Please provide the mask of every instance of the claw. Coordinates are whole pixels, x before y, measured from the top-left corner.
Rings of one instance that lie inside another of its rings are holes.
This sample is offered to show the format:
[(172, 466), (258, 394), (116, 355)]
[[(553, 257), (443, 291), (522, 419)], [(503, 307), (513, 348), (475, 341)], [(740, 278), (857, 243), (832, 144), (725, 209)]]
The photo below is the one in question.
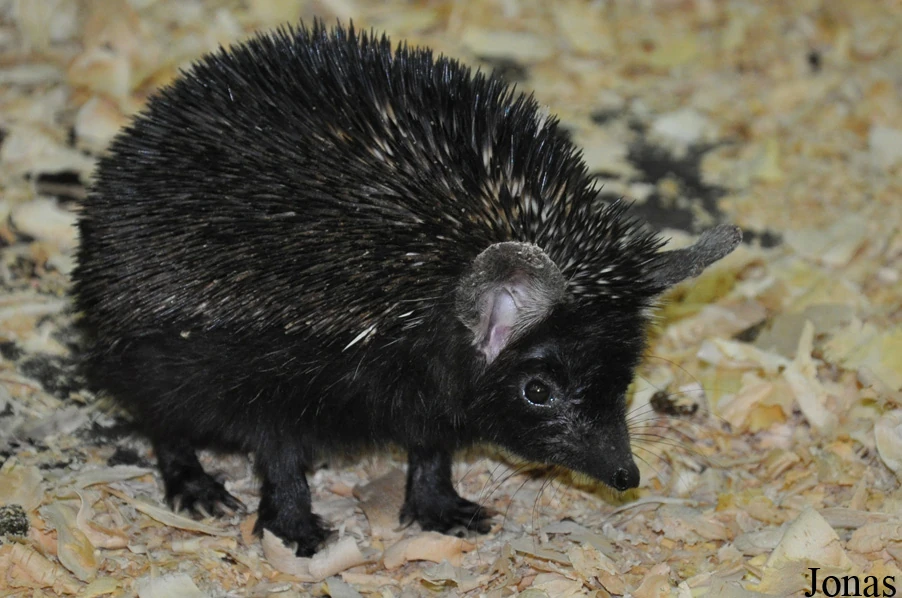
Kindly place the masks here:
[(491, 515), (496, 512), (455, 495), (438, 498), (430, 496), (431, 502), (427, 505), (406, 504), (400, 518), (402, 525), (417, 521), (425, 531), (435, 531), (464, 538), (475, 533), (484, 534), (489, 532), (492, 528)]
[(263, 520), (259, 516), (253, 532), (262, 536), (264, 527), (279, 538), (300, 557), (311, 557), (335, 532), (328, 528), (323, 520), (314, 513), (307, 518), (289, 519), (276, 518), (272, 520)]
[(174, 488), (167, 488), (167, 499), (173, 511), (179, 513), (184, 512), (202, 518), (229, 516), (245, 512), (245, 508), (242, 502), (230, 494), (220, 482), (204, 473), (189, 480), (183, 480)]
[(215, 505), (215, 510), (218, 515), (229, 517), (245, 512), (245, 508), (243, 504), (234, 497), (229, 497), (229, 498), (217, 501)]

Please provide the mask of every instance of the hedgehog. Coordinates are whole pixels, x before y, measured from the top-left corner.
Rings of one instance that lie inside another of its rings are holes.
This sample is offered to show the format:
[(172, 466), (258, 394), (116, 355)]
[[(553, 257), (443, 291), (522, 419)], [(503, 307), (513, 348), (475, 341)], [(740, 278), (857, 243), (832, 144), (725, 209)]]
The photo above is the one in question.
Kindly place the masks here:
[(623, 492), (640, 484), (626, 421), (626, 393), (644, 350), (650, 314), (664, 291), (730, 253), (742, 239), (738, 227), (723, 224), (707, 231), (690, 247), (664, 252), (664, 240), (630, 215), (624, 201), (603, 203), (583, 160), (554, 117), (501, 79), (425, 49), (393, 44), (385, 35), (317, 22), (280, 28), (202, 57), (152, 98), (101, 157), (78, 220), (80, 240), (72, 291), (86, 337), (85, 368), (91, 387), (122, 402), (151, 442), (170, 506), (198, 514), (226, 514), (243, 508), (218, 479), (204, 471), (195, 452), (203, 448), (252, 454), (261, 489), (255, 532), (269, 530), (305, 556), (315, 553), (331, 532), (313, 511), (306, 473), (320, 454), (390, 445), (405, 449), (408, 461), (401, 522), (444, 533), (485, 533), (491, 530), (493, 511), (458, 495), (452, 480), (452, 454), (475, 443), (492, 444), (531, 462), (564, 466)]

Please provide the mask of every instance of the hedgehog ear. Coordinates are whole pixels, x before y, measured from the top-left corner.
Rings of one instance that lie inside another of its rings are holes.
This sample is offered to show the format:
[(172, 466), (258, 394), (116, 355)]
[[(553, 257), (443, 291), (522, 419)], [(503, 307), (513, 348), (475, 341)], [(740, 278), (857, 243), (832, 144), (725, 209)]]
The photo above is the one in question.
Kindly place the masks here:
[(732, 252), (742, 240), (742, 233), (739, 227), (731, 225), (720, 225), (703, 233), (695, 244), (687, 248), (663, 252), (657, 254), (651, 264), (649, 275), (653, 285), (660, 293), (688, 278), (697, 276), (707, 267)]
[(455, 306), (457, 318), (472, 332), (472, 343), (484, 356), (490, 364), (506, 346), (546, 318), (554, 306), (565, 297), (566, 281), (555, 264), (539, 247), (527, 243), (505, 242), (492, 245), (476, 257), (469, 272), (461, 281), (456, 289)]
[(512, 283), (514, 284), (501, 284), (494, 288), (487, 288), (478, 299), (477, 306), (479, 319), (477, 327), (470, 328), (474, 335), (473, 341), (478, 350), (485, 356), (487, 363), (491, 363), (515, 336), (520, 335), (547, 316), (550, 306), (543, 303), (540, 297), (525, 284)]

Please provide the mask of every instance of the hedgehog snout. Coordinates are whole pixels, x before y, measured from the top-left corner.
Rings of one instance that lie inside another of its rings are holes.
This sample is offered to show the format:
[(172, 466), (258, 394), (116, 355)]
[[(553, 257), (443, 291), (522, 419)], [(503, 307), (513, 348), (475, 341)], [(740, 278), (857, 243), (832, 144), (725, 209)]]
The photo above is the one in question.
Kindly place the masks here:
[(614, 489), (622, 492), (639, 486), (640, 480), (640, 473), (632, 453), (628, 438), (614, 438), (595, 444), (597, 452), (593, 464), (589, 467), (594, 470), (591, 474), (597, 479)]
[(624, 491), (629, 489), (638, 487), (640, 480), (640, 473), (638, 467), (631, 458), (631, 462), (625, 466), (620, 467), (616, 470), (608, 483), (611, 487), (619, 491)]

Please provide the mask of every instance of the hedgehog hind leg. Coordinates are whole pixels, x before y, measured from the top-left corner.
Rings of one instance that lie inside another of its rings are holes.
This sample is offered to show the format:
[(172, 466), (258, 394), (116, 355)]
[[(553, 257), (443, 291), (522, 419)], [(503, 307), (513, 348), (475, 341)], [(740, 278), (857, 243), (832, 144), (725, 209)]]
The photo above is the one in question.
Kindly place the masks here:
[(471, 532), (482, 534), (490, 532), (493, 512), (489, 509), (459, 496), (453, 486), (451, 478), (451, 451), (436, 449), (412, 448), (409, 452), (409, 462), (405, 501), (400, 514), (401, 524), (408, 525), (416, 521), (424, 531), (436, 531), (447, 534), (461, 536)]
[(244, 512), (245, 508), (242, 502), (229, 493), (221, 483), (204, 470), (197, 458), (194, 447), (185, 440), (166, 440), (154, 439), (153, 443), (159, 468), (163, 478), (167, 502), (175, 512), (184, 510), (193, 514), (203, 516), (225, 516), (240, 512)]
[(261, 499), (258, 509), (258, 518), (254, 528), (255, 535), (262, 536), (264, 529), (268, 530), (288, 545), (296, 544), (296, 555), (302, 557), (312, 556), (326, 541), (332, 532), (322, 518), (312, 512), (312, 498), (305, 472), (309, 463), (302, 457), (306, 452), (298, 446), (284, 448), (277, 458), (268, 451), (261, 448), (255, 451), (258, 472), (263, 481), (261, 489)]

